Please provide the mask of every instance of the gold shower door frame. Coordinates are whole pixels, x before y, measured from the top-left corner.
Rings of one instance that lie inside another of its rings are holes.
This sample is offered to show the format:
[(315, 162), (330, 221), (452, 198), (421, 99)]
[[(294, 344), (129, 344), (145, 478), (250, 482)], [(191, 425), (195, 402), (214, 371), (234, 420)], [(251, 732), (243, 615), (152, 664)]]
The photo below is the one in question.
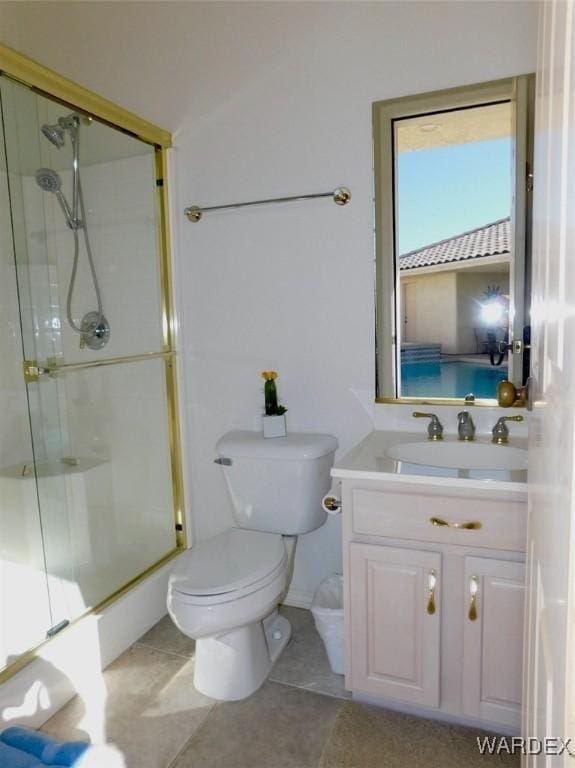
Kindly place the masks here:
[[(100, 612), (180, 553), (187, 545), (183, 498), (183, 488), (176, 362), (176, 321), (174, 312), (172, 268), (169, 229), (169, 214), (167, 190), (167, 151), (171, 144), (171, 133), (162, 129), (4, 45), (0, 44), (0, 73), (30, 88), (34, 91), (73, 110), (93, 117), (154, 147), (155, 153), (156, 183), (159, 225), (157, 235), (159, 243), (162, 302), (162, 351), (158, 352), (83, 363), (80, 367), (87, 368), (157, 359), (163, 359), (165, 365), (168, 423), (174, 520), (176, 535), (176, 547), (158, 561), (70, 623), (70, 627), (87, 616)], [(57, 642), (64, 630), (55, 637), (47, 640), (23, 653), (19, 658), (0, 672), (0, 683), (7, 680), (38, 656), (39, 649), (49, 642)], [(79, 366), (61, 366), (62, 371)]]

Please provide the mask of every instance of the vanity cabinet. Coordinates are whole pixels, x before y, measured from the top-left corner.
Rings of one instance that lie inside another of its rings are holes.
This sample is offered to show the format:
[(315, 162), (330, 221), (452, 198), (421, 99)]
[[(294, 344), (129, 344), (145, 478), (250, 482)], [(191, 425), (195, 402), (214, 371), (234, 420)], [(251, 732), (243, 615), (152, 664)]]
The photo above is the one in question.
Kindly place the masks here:
[(522, 664), (526, 521), (525, 494), (509, 492), (468, 492), (459, 488), (380, 481), (349, 480), (342, 481), (344, 565), (344, 593), (347, 643), (346, 685), (358, 697), (415, 713), (435, 713), (457, 721), (513, 731), (520, 726)]
[(465, 582), (467, 590), (463, 638), (462, 708), (465, 715), (508, 725), (519, 725), (521, 712), (522, 654), (517, 652), (523, 646), (523, 620), (525, 596), (525, 564), (518, 562), (508, 562), (489, 558), (465, 557)]
[(433, 707), (439, 706), (440, 614), (437, 608), (441, 578), (441, 555), (435, 552), (356, 543), (352, 543), (350, 549), (350, 580), (352, 615), (351, 631), (353, 647), (362, 651), (352, 655), (352, 676), (355, 686), (369, 693), (400, 698), (407, 701)]

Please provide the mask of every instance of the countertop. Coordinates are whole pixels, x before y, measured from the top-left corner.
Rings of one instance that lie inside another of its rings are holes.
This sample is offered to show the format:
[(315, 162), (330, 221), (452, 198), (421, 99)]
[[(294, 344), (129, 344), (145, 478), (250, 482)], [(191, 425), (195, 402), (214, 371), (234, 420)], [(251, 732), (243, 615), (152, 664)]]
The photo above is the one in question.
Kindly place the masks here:
[[(428, 484), (455, 487), (464, 487), (469, 489), (511, 491), (527, 494), (527, 470), (462, 469), (453, 467), (440, 467), (399, 461), (388, 456), (386, 451), (393, 446), (402, 443), (426, 441), (426, 434), (401, 431), (376, 431), (372, 432), (345, 456), (335, 464), (331, 471), (332, 478), (340, 479), (389, 480), (414, 484)], [(509, 445), (519, 448), (527, 449), (527, 438), (511, 437)], [(488, 434), (476, 435), (475, 443), (491, 444), (491, 436)], [(447, 435), (443, 442), (458, 443), (457, 436)], [(506, 445), (493, 445), (493, 450), (506, 451)], [(465, 451), (465, 444), (461, 443), (461, 449)]]

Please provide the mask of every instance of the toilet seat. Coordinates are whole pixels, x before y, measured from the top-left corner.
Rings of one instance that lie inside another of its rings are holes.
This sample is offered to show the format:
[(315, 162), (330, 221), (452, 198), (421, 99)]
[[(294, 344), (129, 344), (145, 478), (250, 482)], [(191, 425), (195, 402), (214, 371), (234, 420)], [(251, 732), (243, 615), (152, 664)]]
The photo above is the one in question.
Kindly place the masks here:
[(264, 588), (274, 580), (287, 566), (288, 555), (281, 535), (233, 528), (198, 545), (181, 556), (170, 577), (170, 590), (178, 594), (181, 600), (190, 605), (207, 606), (233, 601)]

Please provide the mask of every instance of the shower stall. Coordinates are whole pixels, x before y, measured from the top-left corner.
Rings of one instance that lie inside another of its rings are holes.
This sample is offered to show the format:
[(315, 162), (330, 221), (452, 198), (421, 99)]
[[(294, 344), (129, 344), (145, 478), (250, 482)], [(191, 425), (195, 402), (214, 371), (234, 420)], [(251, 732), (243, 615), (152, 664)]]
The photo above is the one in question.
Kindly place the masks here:
[(0, 87), (0, 681), (44, 642), (89, 611), (102, 606), (185, 547), (181, 502), (181, 487), (165, 207), (162, 186), (163, 153), (157, 144), (2, 74)]

